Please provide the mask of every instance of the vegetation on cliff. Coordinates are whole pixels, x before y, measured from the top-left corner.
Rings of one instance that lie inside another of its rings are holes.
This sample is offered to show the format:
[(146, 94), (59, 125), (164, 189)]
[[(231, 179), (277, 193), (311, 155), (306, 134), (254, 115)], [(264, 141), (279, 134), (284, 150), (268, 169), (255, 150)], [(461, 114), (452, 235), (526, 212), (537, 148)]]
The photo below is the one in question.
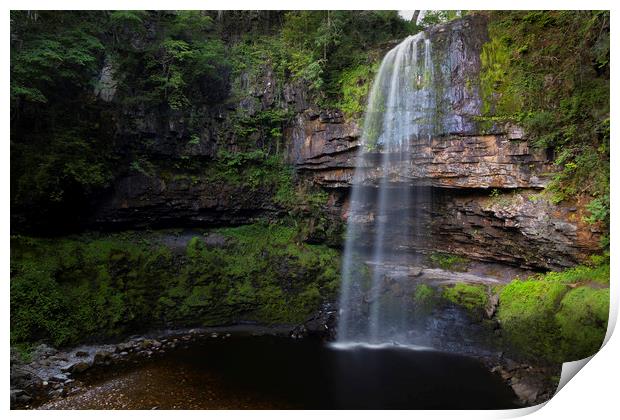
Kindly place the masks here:
[(551, 362), (562, 362), (581, 359), (594, 354), (601, 346), (607, 330), (608, 317), (610, 301), (610, 267), (608, 255), (593, 256), (591, 262), (564, 271), (541, 274), (522, 280), (518, 278), (505, 285), (496, 285), (491, 288), (486, 285), (460, 283), (444, 288), (441, 294), (443, 299), (467, 310), (474, 320), (480, 320), (487, 310), (491, 296), (498, 295), (497, 309), (494, 315), (507, 346), (526, 357)]
[(449, 301), (466, 309), (475, 317), (481, 316), (489, 300), (487, 285), (477, 284), (458, 283), (453, 286), (445, 288), (442, 294), (443, 297)]
[(529, 134), (533, 146), (545, 148), (552, 152), (559, 171), (555, 174), (549, 189), (555, 202), (573, 199), (579, 196), (586, 196), (590, 215), (585, 220), (590, 223), (600, 223), (607, 232), (609, 228), (609, 142), (610, 138), (609, 85), (610, 66), (609, 33), (610, 17), (608, 11), (498, 11), (490, 14), (489, 32), (490, 40), (484, 47), (482, 54), (481, 92), (484, 100), (487, 120), (492, 123), (512, 121), (523, 125)]
[[(342, 226), (331, 226), (324, 210), (328, 194), (300, 181), (284, 157), (287, 148), (285, 134), (298, 110), (287, 94), (300, 97), (310, 106), (341, 109), (348, 118), (359, 118), (379, 60), (385, 50), (418, 27), (387, 11), (293, 11), (282, 13), (270, 29), (247, 35), (232, 34), (215, 13), (183, 12), (12, 11), (11, 18), (11, 202), (14, 234), (26, 229), (39, 235), (45, 229), (71, 227), (91, 210), (117, 178), (138, 173), (165, 183), (178, 177), (226, 191), (267, 191), (265, 198), (283, 220), (196, 232), (190, 240), (183, 232), (84, 233), (76, 236), (47, 239), (16, 235), (11, 238), (11, 343), (26, 345), (42, 340), (63, 346), (90, 339), (105, 339), (154, 326), (207, 325), (246, 321), (270, 323), (299, 323), (336, 294), (339, 280), (339, 253), (324, 244), (339, 245)], [(490, 12), (489, 39), (482, 53), (481, 91), (484, 102), (483, 124), (517, 122), (526, 128), (534, 146), (547, 148), (560, 169), (550, 186), (555, 202), (587, 196), (588, 222), (609, 228), (609, 12)], [(499, 293), (498, 320), (505, 338), (525, 355), (561, 362), (587, 356), (598, 350), (606, 330), (609, 301), (609, 261), (603, 256), (591, 264), (513, 282), (502, 288), (460, 284), (436, 294), (428, 285), (419, 285), (411, 298), (428, 312), (440, 297), (475, 314), (483, 313), (491, 293)], [(468, 260), (449, 254), (430, 254), (430, 265), (451, 270), (465, 270)], [(422, 26), (455, 18), (455, 14), (426, 14)], [(115, 90), (111, 103), (101, 97), (101, 88)], [(364, 288), (371, 288), (368, 273), (358, 273)], [(108, 68), (109, 86), (103, 86), (104, 68)]]
[[(14, 224), (35, 231), (46, 226), (76, 225), (118, 177), (136, 171), (149, 176), (172, 168), (196, 177), (194, 169), (214, 161), (228, 167), (233, 153), (263, 153), (266, 173), (279, 167), (281, 174), (271, 178), (281, 183), (273, 191), (292, 190), (290, 170), (284, 163), (283, 133), (293, 114), (282, 96), (286, 84), (297, 84), (313, 103), (341, 107), (349, 115), (359, 116), (383, 43), (407, 35), (410, 25), (394, 12), (334, 11), (279, 12), (268, 23), (269, 29), (238, 36), (234, 21), (254, 12), (226, 12), (223, 17), (214, 12), (186, 11), (123, 11), (103, 12), (13, 11), (11, 15), (11, 122), (12, 207)], [(170, 129), (175, 131), (170, 145), (155, 144), (153, 136), (170, 136)], [(265, 82), (272, 93), (259, 92)], [(262, 166), (261, 159), (252, 159), (255, 167)], [(282, 205), (281, 194), (273, 202)], [(229, 184), (242, 180), (231, 178)]]
[(548, 360), (560, 362), (580, 359), (594, 354), (600, 347), (606, 333), (609, 309), (609, 260), (597, 258), (590, 266), (580, 266), (561, 272), (552, 272), (532, 278), (514, 281), (501, 290), (498, 317), (501, 327), (509, 341), (521, 351), (532, 357), (542, 357)]
[(29, 344), (43, 339), (57, 345), (67, 345), (90, 339), (106, 339), (152, 327), (226, 324), (241, 321), (296, 324), (303, 321), (323, 302), (336, 296), (339, 280), (339, 257), (336, 251), (323, 245), (304, 244), (297, 229), (283, 225), (256, 224), (188, 234), (180, 231), (144, 232), (128, 232), (117, 234), (87, 234), (56, 239), (42, 239), (20, 236), (11, 237), (11, 344)]

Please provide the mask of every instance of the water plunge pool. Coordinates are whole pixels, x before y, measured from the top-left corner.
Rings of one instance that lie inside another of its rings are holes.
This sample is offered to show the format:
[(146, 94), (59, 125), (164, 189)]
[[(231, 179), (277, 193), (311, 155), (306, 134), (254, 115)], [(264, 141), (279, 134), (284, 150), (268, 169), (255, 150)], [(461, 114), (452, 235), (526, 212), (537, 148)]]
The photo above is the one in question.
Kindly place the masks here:
[(86, 385), (75, 394), (43, 405), (44, 409), (347, 409), (503, 409), (517, 407), (512, 390), (474, 358), (430, 350), (415, 350), (390, 346), (372, 348), (360, 346), (338, 349), (312, 339), (294, 339), (272, 336), (234, 336), (226, 339), (206, 339), (183, 349), (173, 350), (155, 359), (123, 368), (112, 368), (94, 373), (82, 378)]

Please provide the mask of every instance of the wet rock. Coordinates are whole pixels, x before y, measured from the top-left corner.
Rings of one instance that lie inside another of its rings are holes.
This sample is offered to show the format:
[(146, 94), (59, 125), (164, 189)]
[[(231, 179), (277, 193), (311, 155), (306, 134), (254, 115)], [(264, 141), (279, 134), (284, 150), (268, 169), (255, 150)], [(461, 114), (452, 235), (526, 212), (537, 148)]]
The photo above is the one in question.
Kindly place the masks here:
[(331, 304), (324, 304), (319, 312), (300, 325), (295, 327), (290, 333), (289, 336), (293, 338), (300, 338), (312, 336), (324, 339), (329, 339), (335, 337), (336, 317), (336, 311)]
[(413, 267), (409, 268), (409, 275), (416, 277), (421, 275), (423, 271), (423, 268), (421, 267)]
[(76, 357), (87, 357), (89, 356), (89, 352), (85, 351), (77, 351), (75, 354)]
[(111, 352), (107, 351), (97, 351), (94, 357), (93, 362), (94, 365), (109, 365), (113, 359), (112, 354)]
[(75, 374), (80, 373), (85, 371), (91, 367), (90, 363), (89, 363), (85, 361), (80, 361), (76, 362), (73, 362), (61, 367), (61, 371), (64, 372), (68, 372), (73, 373)]
[(40, 344), (33, 350), (31, 354), (31, 358), (34, 360), (43, 359), (51, 356), (57, 353), (57, 350), (54, 348), (45, 344)]
[(228, 238), (221, 234), (217, 233), (209, 233), (204, 240), (206, 246), (213, 248), (223, 248), (227, 247), (230, 242), (229, 238)]
[(55, 382), (65, 382), (68, 378), (66, 374), (57, 374), (50, 377), (49, 380)]
[[(438, 252), (461, 255), (473, 260), (500, 263), (528, 269), (555, 270), (572, 266), (584, 260), (599, 248), (598, 235), (586, 231), (583, 223), (578, 220), (569, 221), (571, 213), (561, 205), (557, 205), (531, 191), (523, 191), (491, 197), (486, 193), (478, 191), (456, 194), (448, 190), (438, 190), (424, 191), (418, 196), (416, 207), (412, 207), (410, 200), (392, 199), (391, 211), (400, 215), (412, 224), (421, 223), (429, 227), (413, 234), (406, 233), (396, 225), (387, 227), (385, 234), (394, 248), (423, 253)], [(360, 246), (369, 246), (376, 233), (373, 220), (355, 219), (363, 233), (360, 237)], [(370, 214), (376, 211), (372, 202), (359, 203), (359, 213)], [(567, 228), (566, 223), (574, 227)]]
[(519, 399), (524, 403), (528, 405), (532, 405), (536, 403), (539, 392), (541, 388), (541, 384), (533, 380), (529, 380), (527, 378), (519, 380), (517, 383), (512, 383), (511, 387)]
[(498, 307), (499, 303), (499, 294), (492, 294), (489, 298), (487, 304), (485, 308), (485, 314), (488, 319), (492, 319)]
[(118, 344), (117, 343), (115, 351), (119, 353), (126, 352), (127, 352), (133, 349), (134, 344), (130, 342), (126, 342)]
[(20, 389), (11, 389), (10, 392), (10, 400), (12, 404), (16, 402), (17, 402), (18, 397), (19, 397), (25, 394), (25, 391)]
[(151, 347), (153, 345), (154, 341), (150, 339), (143, 339), (139, 344), (139, 348), (143, 349), (147, 349)]
[(57, 398), (62, 397), (66, 395), (66, 390), (65, 392), (64, 388), (58, 388), (60, 389), (55, 389), (49, 392), (49, 394), (48, 394), (50, 398)]
[(116, 92), (117, 86), (117, 82), (114, 76), (114, 64), (109, 56), (106, 56), (103, 66), (100, 73), (98, 82), (95, 86), (94, 90), (94, 94), (106, 102), (111, 102), (113, 99)]

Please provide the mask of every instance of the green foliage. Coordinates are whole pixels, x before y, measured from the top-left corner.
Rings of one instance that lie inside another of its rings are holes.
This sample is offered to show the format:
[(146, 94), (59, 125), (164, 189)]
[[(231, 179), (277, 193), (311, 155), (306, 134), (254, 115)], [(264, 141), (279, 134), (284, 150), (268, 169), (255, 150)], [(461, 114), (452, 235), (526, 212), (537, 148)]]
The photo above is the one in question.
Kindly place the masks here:
[(113, 336), (140, 325), (147, 319), (152, 308), (148, 303), (163, 279), (159, 277), (158, 266), (170, 260), (170, 254), (165, 250), (131, 242), (119, 235), (104, 239), (93, 239), (87, 238), (48, 240), (19, 237), (12, 237), (11, 322), (11, 341), (16, 342), (31, 342), (42, 339), (51, 340), (54, 345), (65, 345), (89, 337)]
[(430, 264), (434, 267), (438, 267), (445, 270), (458, 271), (466, 271), (469, 261), (467, 258), (456, 255), (441, 253), (431, 253), (428, 259)]
[(96, 12), (75, 12), (57, 13), (50, 11), (36, 12), (37, 18), (30, 12), (22, 11), (11, 11), (11, 100), (12, 110), (22, 101), (37, 103), (46, 103), (53, 100), (52, 96), (67, 94), (66, 89), (78, 89), (92, 86), (92, 77), (97, 74), (98, 59), (104, 48), (98, 36), (102, 30), (96, 26), (101, 21)]
[[(343, 98), (343, 84), (346, 88), (350, 78), (354, 77), (350, 70), (361, 65), (369, 65), (365, 61), (371, 48), (389, 40), (401, 38), (408, 33), (408, 24), (394, 11), (291, 11), (286, 14), (281, 34), (284, 44), (291, 52), (291, 68), (293, 75), (307, 81), (317, 90), (321, 89), (326, 105), (332, 105)], [(345, 104), (353, 105), (354, 98), (344, 98)], [(348, 91), (347, 96), (358, 96), (359, 92)], [(358, 68), (359, 76), (367, 72)]]
[[(185, 110), (195, 108), (205, 104), (223, 100), (227, 95), (230, 66), (224, 44), (213, 30), (212, 19), (200, 11), (187, 11), (165, 12), (161, 11), (137, 15), (124, 15), (123, 25), (139, 25), (143, 19), (151, 20), (158, 28), (155, 38), (143, 39), (143, 46), (133, 47), (135, 40), (130, 39), (115, 56), (120, 83), (119, 88), (124, 103), (128, 105), (138, 104), (152, 107), (164, 104), (175, 110)], [(118, 19), (113, 19), (111, 23), (113, 29), (117, 25)]]
[[(118, 116), (136, 115), (135, 105), (139, 114), (170, 109), (187, 114), (189, 127), (199, 125), (205, 106), (221, 101), (228, 95), (230, 66), (224, 44), (214, 29), (211, 17), (200, 11), (153, 12), (133, 11), (12, 11), (11, 16), (11, 126), (12, 206), (21, 213), (35, 212), (35, 208), (45, 209), (37, 213), (63, 213), (63, 207), (72, 207), (77, 215), (82, 209), (76, 203), (87, 203), (92, 196), (109, 185), (113, 177), (128, 168), (147, 174), (154, 173), (143, 157), (126, 160), (127, 149), (137, 149), (136, 155), (143, 156), (144, 146), (140, 141), (118, 141), (117, 128), (128, 120)], [(112, 75), (116, 90), (114, 107), (96, 99), (94, 93), (104, 63), (112, 65)], [(119, 152), (117, 141), (122, 143), (123, 152)]]
[(334, 297), (338, 286), (340, 260), (336, 251), (321, 245), (301, 244), (296, 238), (301, 234), (294, 228), (280, 225), (259, 224), (219, 229), (218, 233), (230, 239), (225, 248), (208, 246), (199, 235), (188, 240), (185, 255), (175, 255), (164, 245), (167, 232), (145, 233), (127, 233), (100, 236), (88, 235), (57, 239), (39, 239), (16, 236), (11, 238), (11, 343), (26, 344), (42, 340), (49, 341), (58, 346), (67, 345), (90, 339), (103, 339), (171, 322), (181, 325), (210, 325), (246, 320), (265, 322), (297, 323), (302, 321), (326, 299)]
[(467, 14), (467, 11), (463, 10), (425, 10), (423, 17), (419, 19), (418, 26), (421, 28), (427, 28), (434, 25), (451, 21)]
[(112, 170), (109, 160), (110, 147), (98, 139), (98, 133), (94, 130), (72, 131), (50, 131), (47, 136), (47, 142), (41, 144), (42, 139), (37, 138), (31, 143), (13, 143), (12, 148), (12, 171), (15, 175), (12, 179), (12, 202), (24, 205), (43, 205), (47, 203), (63, 202), (69, 196), (76, 193), (76, 189), (84, 195), (108, 185), (112, 178)]
[(492, 123), (511, 121), (521, 124), (529, 134), (533, 146), (554, 149), (556, 157), (555, 162), (559, 169), (549, 186), (555, 203), (582, 195), (590, 196), (591, 204), (587, 207), (591, 213), (588, 222), (601, 222), (605, 228), (609, 227), (608, 201), (609, 191), (609, 11), (528, 11), (492, 12), (489, 28), (490, 41), (484, 45), (482, 53), (481, 89), (487, 121)]
[(371, 64), (361, 64), (355, 67), (343, 70), (337, 82), (340, 88), (342, 95), (342, 99), (338, 102), (336, 106), (343, 111), (347, 117), (358, 117), (362, 115), (366, 106), (366, 99), (368, 95), (371, 84), (375, 74), (378, 69), (378, 62)]
[(465, 308), (471, 313), (480, 316), (483, 312), (488, 302), (488, 295), (487, 286), (480, 284), (456, 283), (455, 285), (444, 289), (442, 296), (449, 301)]
[(112, 177), (111, 146), (106, 114), (95, 108), (85, 95), (92, 92), (105, 47), (101, 40), (105, 17), (99, 12), (11, 11), (11, 172), (12, 206), (18, 206), (29, 211), (37, 207), (52, 211), (61, 203), (72, 199), (79, 201), (86, 195), (108, 185)]
[(262, 150), (258, 149), (250, 152), (240, 152), (234, 153), (223, 151), (219, 152), (217, 160), (207, 168), (207, 179), (213, 183), (221, 183), (255, 191), (261, 188), (271, 190), (274, 202), (283, 206), (294, 205), (295, 195), (295, 187), (293, 183), (293, 177), (292, 169), (283, 163), (281, 157), (276, 155), (268, 155)]

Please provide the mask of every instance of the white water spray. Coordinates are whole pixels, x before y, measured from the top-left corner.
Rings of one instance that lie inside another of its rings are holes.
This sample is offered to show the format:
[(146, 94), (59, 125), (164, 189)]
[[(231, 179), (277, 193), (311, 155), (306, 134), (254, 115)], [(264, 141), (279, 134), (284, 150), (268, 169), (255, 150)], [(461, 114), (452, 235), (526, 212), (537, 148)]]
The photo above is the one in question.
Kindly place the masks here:
[[(410, 316), (396, 298), (384, 292), (386, 286), (384, 266), (397, 253), (403, 253), (392, 246), (390, 233), (396, 231), (400, 235), (420, 234), (420, 230), (425, 228), (416, 214), (403, 214), (396, 211), (397, 203), (404, 203), (406, 208), (420, 209), (418, 203), (427, 198), (420, 195), (429, 193), (410, 188), (406, 176), (412, 153), (416, 153), (416, 148), (429, 142), (434, 132), (436, 116), (436, 91), (434, 87), (434, 69), (432, 59), (431, 42), (423, 32), (407, 38), (386, 54), (375, 79), (368, 100), (362, 135), (362, 147), (359, 152), (352, 188), (342, 273), (338, 343), (353, 342), (375, 344), (394, 342), (412, 344), (407, 330)], [(380, 167), (378, 186), (363, 185), (368, 166)], [(373, 235), (370, 247), (360, 238), (364, 235)]]

